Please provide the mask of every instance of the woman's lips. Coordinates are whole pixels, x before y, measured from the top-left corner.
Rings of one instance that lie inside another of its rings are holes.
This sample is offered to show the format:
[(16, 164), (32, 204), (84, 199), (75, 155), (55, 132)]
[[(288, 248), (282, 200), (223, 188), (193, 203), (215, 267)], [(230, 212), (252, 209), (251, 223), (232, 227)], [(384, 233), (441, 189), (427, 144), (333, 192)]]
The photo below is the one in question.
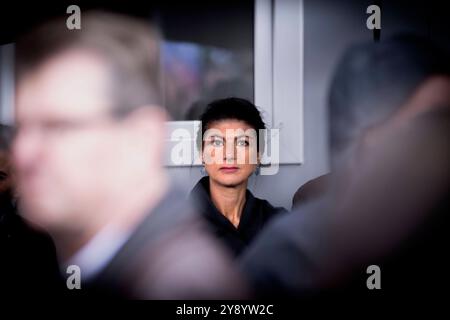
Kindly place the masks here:
[(221, 172), (228, 173), (233, 173), (239, 170), (239, 168), (237, 167), (221, 167), (220, 170)]

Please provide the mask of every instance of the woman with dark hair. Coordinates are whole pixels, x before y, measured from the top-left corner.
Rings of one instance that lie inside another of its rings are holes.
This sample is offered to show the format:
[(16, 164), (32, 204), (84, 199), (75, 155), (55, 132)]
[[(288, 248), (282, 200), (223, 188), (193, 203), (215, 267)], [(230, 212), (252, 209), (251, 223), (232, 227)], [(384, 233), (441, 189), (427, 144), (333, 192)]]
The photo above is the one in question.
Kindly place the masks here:
[(211, 226), (215, 235), (224, 242), (225, 246), (229, 248), (232, 254), (238, 256), (273, 216), (286, 210), (282, 208), (275, 208), (268, 201), (256, 198), (247, 188), (249, 177), (259, 170), (260, 159), (264, 146), (263, 135), (259, 134), (261, 130), (265, 130), (265, 125), (257, 108), (249, 101), (238, 98), (227, 98), (211, 102), (207, 107), (201, 118), (202, 125), (197, 139), (201, 152), (203, 165), (207, 175), (198, 182), (191, 192), (190, 197), (197, 204), (204, 216)]

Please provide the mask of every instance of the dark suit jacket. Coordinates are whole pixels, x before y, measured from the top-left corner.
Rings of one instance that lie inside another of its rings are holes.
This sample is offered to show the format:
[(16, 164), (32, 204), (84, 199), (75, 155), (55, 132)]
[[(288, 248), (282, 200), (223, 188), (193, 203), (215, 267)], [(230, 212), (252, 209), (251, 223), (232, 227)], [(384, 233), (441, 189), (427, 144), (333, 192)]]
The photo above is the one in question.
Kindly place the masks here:
[(245, 286), (243, 280), (231, 264), (231, 260), (221, 249), (205, 230), (201, 217), (193, 211), (191, 206), (178, 191), (171, 190), (157, 206), (146, 217), (119, 251), (97, 277), (91, 280), (78, 292), (70, 292), (70, 294), (80, 295), (84, 297), (154, 299), (192, 299), (237, 298), (245, 296)]

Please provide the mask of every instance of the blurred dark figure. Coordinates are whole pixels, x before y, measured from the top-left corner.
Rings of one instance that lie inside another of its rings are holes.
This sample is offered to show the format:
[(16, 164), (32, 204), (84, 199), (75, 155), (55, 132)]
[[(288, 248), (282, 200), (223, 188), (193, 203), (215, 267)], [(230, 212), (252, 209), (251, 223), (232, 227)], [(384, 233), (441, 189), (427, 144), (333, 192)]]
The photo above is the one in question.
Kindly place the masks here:
[(328, 189), (321, 197), (304, 205), (301, 211), (279, 219), (269, 226), (243, 259), (243, 267), (262, 296), (284, 295), (291, 297), (303, 297), (334, 289), (341, 293), (374, 293), (367, 289), (367, 266), (374, 264), (381, 268), (381, 290), (384, 297), (401, 292), (410, 296), (443, 287), (449, 263), (443, 261), (446, 250), (448, 223), (448, 199), (450, 187), (448, 138), (449, 133), (450, 81), (449, 55), (426, 40), (418, 37), (408, 36), (395, 38), (381, 43), (359, 45), (349, 49), (338, 65), (330, 90), (329, 108), (332, 172)]
[[(222, 298), (241, 297), (243, 286), (229, 259), (204, 229), (201, 216), (193, 211), (182, 195), (171, 187), (163, 163), (166, 113), (160, 106), (161, 97), (159, 51), (159, 35), (148, 23), (117, 15), (91, 12), (83, 13), (81, 30), (67, 30), (64, 20), (55, 20), (36, 29), (17, 44), (16, 107), (17, 133), (12, 148), (21, 197), (20, 204), (26, 216), (44, 226), (54, 237), (61, 266), (71, 294), (85, 296), (140, 298)], [(77, 290), (77, 266), (81, 272), (81, 289)]]
[[(401, 35), (385, 42), (356, 45), (345, 53), (336, 70), (330, 85), (329, 100), (330, 153), (333, 169), (343, 156), (345, 160), (347, 148), (352, 148), (357, 137), (368, 128), (378, 124), (388, 118), (403, 104), (422, 81), (432, 74), (447, 73), (444, 54), (436, 45), (414, 35)], [(320, 192), (314, 192), (327, 189), (327, 179), (321, 179), (317, 178), (300, 187), (294, 196), (293, 203), (295, 207), (300, 205), (301, 194), (313, 194), (320, 197)]]
[(10, 160), (9, 146), (12, 136), (12, 127), (0, 124), (0, 258), (0, 295), (10, 298), (25, 297), (49, 297), (56, 295), (59, 283), (59, 272), (54, 244), (49, 235), (26, 221), (17, 214), (16, 205), (14, 182)]

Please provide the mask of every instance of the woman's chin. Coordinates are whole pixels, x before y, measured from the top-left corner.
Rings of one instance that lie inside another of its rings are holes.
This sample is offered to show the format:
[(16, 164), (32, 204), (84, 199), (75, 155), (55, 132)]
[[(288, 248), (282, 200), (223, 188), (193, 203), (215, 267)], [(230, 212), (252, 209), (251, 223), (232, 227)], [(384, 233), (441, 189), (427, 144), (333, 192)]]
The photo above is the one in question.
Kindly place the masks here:
[(245, 183), (247, 179), (238, 174), (224, 174), (217, 177), (216, 181), (221, 185), (228, 187), (235, 187)]

